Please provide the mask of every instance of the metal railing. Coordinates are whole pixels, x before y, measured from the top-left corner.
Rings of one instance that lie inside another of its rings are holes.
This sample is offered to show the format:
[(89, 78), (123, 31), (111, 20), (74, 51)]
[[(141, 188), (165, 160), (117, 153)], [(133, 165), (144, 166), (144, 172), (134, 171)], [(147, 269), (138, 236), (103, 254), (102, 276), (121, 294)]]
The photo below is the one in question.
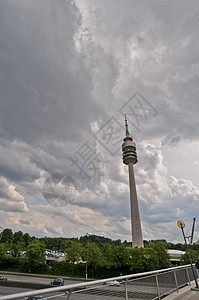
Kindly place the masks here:
[[(110, 300), (115, 299), (136, 300), (134, 299), (145, 300), (150, 300), (161, 299), (165, 296), (170, 294), (175, 291), (179, 291), (180, 288), (187, 285), (191, 285), (191, 283), (194, 279), (193, 273), (190, 264), (185, 266), (175, 267), (166, 269), (129, 275), (93, 281), (67, 285), (60, 287), (49, 288), (35, 291), (32, 291), (9, 295), (0, 297), (0, 300), (23, 299), (27, 299), (28, 296), (38, 295), (44, 295), (50, 299), (54, 299), (77, 300), (81, 299), (92, 300), (98, 300), (105, 299)], [(194, 267), (195, 276), (198, 278), (198, 270)]]

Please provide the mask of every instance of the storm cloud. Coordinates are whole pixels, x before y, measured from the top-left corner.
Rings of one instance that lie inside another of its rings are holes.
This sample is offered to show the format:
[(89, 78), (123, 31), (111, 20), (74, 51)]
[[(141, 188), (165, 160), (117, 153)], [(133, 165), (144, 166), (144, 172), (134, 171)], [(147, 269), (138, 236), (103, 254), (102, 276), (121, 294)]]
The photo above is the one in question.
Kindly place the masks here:
[(199, 186), (198, 182), (199, 152), (199, 100), (199, 48), (198, 42), (199, 28), (199, 5), (197, 0), (158, 1), (86, 0), (67, 1), (63, 0), (1, 0), (0, 5), (0, 182), (1, 226), (16, 231), (21, 230), (37, 236), (50, 236), (79, 237), (87, 232), (106, 236), (114, 239), (131, 240), (129, 191), (128, 182), (128, 168), (122, 163), (121, 146), (124, 135), (124, 113), (127, 113), (130, 131), (137, 145), (138, 161), (135, 172), (144, 239), (153, 239), (164, 238), (171, 242), (182, 241), (176, 223), (180, 218), (189, 224), (193, 217), (198, 217)]

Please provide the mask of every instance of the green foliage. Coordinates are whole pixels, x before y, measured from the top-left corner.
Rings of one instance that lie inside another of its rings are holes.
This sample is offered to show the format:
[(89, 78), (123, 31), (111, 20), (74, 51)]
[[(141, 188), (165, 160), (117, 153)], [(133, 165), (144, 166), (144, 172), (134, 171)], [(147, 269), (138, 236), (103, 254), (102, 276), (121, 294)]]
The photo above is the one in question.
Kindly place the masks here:
[(168, 268), (170, 265), (170, 255), (168, 253), (166, 248), (163, 243), (157, 243), (153, 245), (153, 248), (157, 254), (157, 256), (159, 267), (157, 268), (161, 269)]
[(5, 250), (4, 245), (2, 242), (0, 245), (0, 262), (4, 259), (5, 255)]
[(46, 245), (46, 249), (57, 250), (64, 250), (69, 247), (70, 247), (71, 241), (76, 241), (77, 243), (78, 239), (76, 238), (70, 238), (72, 239), (64, 238), (55, 238), (43, 237), (45, 238), (40, 238), (39, 240)]
[(28, 246), (31, 240), (31, 238), (28, 233), (25, 233), (23, 236), (23, 240), (25, 244), (25, 246)]
[(24, 248), (25, 250), (25, 243), (23, 241), (19, 241), (19, 242), (14, 243), (12, 249), (12, 256), (17, 257), (21, 256), (20, 255), (20, 253)]
[[(190, 264), (190, 261), (189, 256), (187, 250), (186, 253), (182, 255), (180, 259), (181, 263), (181, 264), (186, 265), (186, 264)], [(192, 262), (195, 263), (199, 257), (199, 253), (196, 251), (189, 249), (189, 251), (191, 258)]]
[(124, 245), (119, 245), (121, 246), (115, 246), (113, 250), (113, 258), (117, 267), (119, 268), (120, 272), (123, 272), (123, 269), (125, 265), (129, 262), (129, 252)]
[(98, 267), (102, 266), (103, 262), (103, 256), (101, 251), (99, 247), (96, 243), (88, 243), (88, 244), (84, 252), (84, 256), (86, 256), (86, 260), (88, 257), (87, 265), (88, 263), (88, 268), (92, 269), (91, 270), (91, 275), (93, 279), (93, 277), (95, 272)]
[(73, 272), (75, 263), (79, 263), (81, 261), (83, 253), (83, 248), (81, 244), (81, 243), (73, 241), (72, 240), (70, 248), (68, 248), (65, 250), (67, 254), (67, 260), (72, 263), (72, 274), (73, 276)]
[(102, 254), (103, 258), (102, 262), (104, 266), (108, 269), (110, 269), (112, 267), (116, 267), (116, 265), (117, 265), (115, 261), (114, 246), (110, 244), (106, 243), (107, 244), (101, 244), (100, 247)]
[[(88, 270), (87, 268), (88, 277), (104, 278), (118, 276), (121, 272), (123, 275), (132, 272), (141, 272), (166, 268), (170, 266), (169, 256), (167, 253), (167, 249), (185, 250), (186, 245), (179, 243), (175, 245), (171, 243), (167, 243), (166, 240), (158, 240), (144, 241), (145, 248), (131, 248), (131, 243), (126, 241), (116, 240), (114, 241), (108, 238), (95, 235), (86, 235), (79, 238), (50, 238), (46, 237), (42, 238), (31, 237), (28, 233), (23, 234), (22, 230), (14, 233), (9, 228), (3, 230), (0, 236), (0, 268), (6, 270), (17, 270), (23, 272), (31, 271), (41, 273), (47, 272), (56, 275), (85, 277), (86, 259)], [(58, 250), (67, 252), (67, 261), (61, 262), (52, 261), (47, 263), (51, 264), (49, 269), (49, 264), (45, 264), (45, 249)], [(194, 263), (199, 256), (199, 244), (189, 245), (190, 250), (195, 250), (194, 252), (190, 251)], [(189, 264), (188, 254), (186, 253), (180, 261), (184, 264)], [(20, 258), (19, 254), (22, 250), (27, 251), (26, 259)], [(11, 251), (13, 258), (4, 254), (7, 250)], [(85, 261), (82, 264), (81, 260)]]
[(5, 228), (7, 229), (4, 229), (1, 235), (1, 240), (0, 242), (3, 243), (8, 242), (10, 245), (13, 241), (13, 233), (11, 229)]
[(12, 250), (13, 246), (13, 244), (8, 242), (7, 240), (5, 243), (4, 241), (4, 245), (5, 251), (6, 253), (7, 251)]
[(81, 243), (77, 242), (73, 242), (75, 241), (71, 242), (71, 247), (66, 249), (65, 252), (66, 250), (67, 256), (67, 260), (69, 260), (72, 264), (76, 264), (75, 263), (80, 261), (82, 258), (83, 251), (83, 247), (82, 247)]
[(6, 271), (4, 270), (10, 271), (27, 272), (28, 272), (28, 265), (26, 260), (22, 258), (17, 258), (9, 256), (4, 256), (4, 257), (0, 262), (0, 269)]
[(129, 251), (130, 253), (130, 259), (131, 271), (133, 271), (133, 273), (144, 272), (145, 270), (145, 272), (158, 269), (159, 265), (156, 251), (152, 248), (134, 248)]
[(126, 247), (131, 247), (132, 245), (132, 243), (131, 242), (127, 242), (125, 239), (124, 242), (122, 244)]
[(195, 243), (191, 245), (190, 245), (192, 250), (196, 250), (199, 251), (199, 244), (195, 244)]
[(13, 242), (16, 243), (23, 242), (23, 232), (21, 231), (17, 231), (19, 232), (15, 232), (13, 236)]
[[(68, 240), (64, 239), (63, 238), (60, 242), (60, 245), (59, 250), (64, 251), (65, 251), (65, 249), (69, 247), (73, 241)], [(57, 248), (56, 250), (58, 250)]]
[(68, 276), (85, 277), (85, 264), (83, 263), (75, 264), (74, 269), (72, 264), (68, 262), (62, 262), (52, 261), (50, 265), (50, 269), (48, 270), (48, 274), (51, 274), (59, 276)]
[(161, 245), (160, 244), (164, 246), (166, 248), (167, 248), (167, 244), (169, 244), (165, 241), (167, 240), (162, 239), (160, 240), (156, 240), (144, 241), (144, 246), (146, 247), (153, 248), (157, 245)]
[(28, 262), (29, 268), (29, 272), (33, 271), (37, 271), (43, 268), (41, 267), (45, 265), (45, 245), (40, 242), (36, 242), (28, 245), (26, 253), (26, 258)]
[(89, 238), (89, 242), (90, 243), (105, 244), (110, 243), (108, 244), (113, 244), (113, 241), (111, 239), (95, 235), (89, 235), (89, 236), (88, 238), (88, 235), (84, 235), (86, 236), (81, 236), (79, 240), (81, 242), (79, 243), (86, 244), (87, 244)]
[(181, 251), (185, 251), (186, 249), (186, 245), (185, 244), (177, 243), (173, 249), (180, 250)]

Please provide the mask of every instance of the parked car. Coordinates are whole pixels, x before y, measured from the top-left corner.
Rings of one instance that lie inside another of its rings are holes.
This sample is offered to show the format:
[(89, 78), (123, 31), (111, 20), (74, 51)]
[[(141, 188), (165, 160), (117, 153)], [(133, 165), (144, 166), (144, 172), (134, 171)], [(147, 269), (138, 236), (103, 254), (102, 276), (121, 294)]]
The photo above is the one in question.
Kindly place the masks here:
[(51, 285), (55, 285), (62, 286), (64, 285), (64, 280), (61, 278), (57, 278), (59, 279), (55, 279), (51, 281)]
[(0, 280), (3, 281), (7, 281), (7, 278), (4, 276), (0, 276)]
[(114, 280), (112, 281), (108, 281), (103, 284), (103, 285), (114, 286), (120, 286), (120, 283), (118, 281)]
[(38, 296), (31, 296), (26, 299), (28, 300), (48, 300), (48, 299), (42, 296), (36, 295)]

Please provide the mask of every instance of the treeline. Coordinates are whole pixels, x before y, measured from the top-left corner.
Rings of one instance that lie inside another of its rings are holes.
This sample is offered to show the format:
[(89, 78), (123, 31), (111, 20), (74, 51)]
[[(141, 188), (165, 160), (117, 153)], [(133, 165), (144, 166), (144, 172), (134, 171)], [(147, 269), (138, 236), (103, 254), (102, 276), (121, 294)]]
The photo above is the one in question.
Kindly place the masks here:
[(169, 257), (164, 246), (160, 244), (156, 244), (153, 248), (126, 248), (125, 245), (113, 245), (106, 243), (107, 244), (88, 243), (84, 245), (77, 241), (71, 241), (70, 246), (64, 250), (67, 254), (64, 262), (51, 261), (49, 266), (45, 261), (45, 245), (38, 240), (35, 240), (26, 247), (26, 254), (25, 258), (15, 257), (9, 256), (5, 254), (4, 245), (2, 242), (0, 245), (0, 269), (3, 270), (49, 274), (81, 277), (85, 277), (86, 265), (87, 263), (87, 269), (88, 277), (97, 278), (104, 278), (128, 274), (166, 268), (170, 266)]
[[(50, 237), (39, 238), (40, 241), (45, 244), (47, 249), (58, 250), (64, 250), (69, 247), (73, 241), (81, 243), (83, 245), (87, 244), (88, 242), (90, 243), (105, 244), (116, 245), (120, 245), (122, 244), (121, 240), (115, 240), (115, 241), (101, 236), (93, 235), (84, 235), (86, 236), (82, 236), (79, 238), (61, 238), (63, 237), (55, 238), (48, 238)], [(130, 243), (129, 243), (125, 241), (126, 242), (124, 242), (126, 246), (130, 246)]]
[[(28, 233), (24, 233), (20, 231), (13, 233), (11, 229), (4, 229), (0, 236), (0, 270), (11, 270), (16, 271), (49, 274), (68, 276), (85, 277), (85, 271), (87, 266), (88, 277), (97, 278), (104, 278), (133, 273), (142, 272), (166, 268), (170, 266), (169, 256), (166, 249), (171, 249), (185, 250), (184, 245), (168, 243), (164, 240), (158, 240), (144, 241), (145, 248), (131, 248), (131, 243), (119, 240), (114, 241), (108, 238), (92, 235), (86, 235), (79, 238), (50, 238), (46, 237), (42, 238), (31, 237)], [(62, 251), (66, 253), (65, 261), (61, 262), (53, 261), (47, 264), (46, 259), (46, 249), (50, 249), (56, 251)], [(194, 261), (199, 257), (199, 246), (195, 244), (191, 246), (192, 249), (191, 254)], [(189, 263), (187, 253), (182, 258), (181, 263)], [(21, 253), (24, 253), (24, 258), (19, 257)], [(10, 256), (6, 255), (9, 250)]]
[[(92, 235), (85, 235), (78, 238), (62, 238), (64, 237), (54, 238), (47, 237), (39, 238), (34, 237), (36, 236), (31, 236), (27, 233), (24, 234), (22, 231), (14, 232), (8, 228), (3, 230), (0, 234), (0, 243), (3, 243), (7, 251), (13, 249), (14, 251), (13, 256), (17, 255), (18, 250), (21, 251), (25, 250), (28, 245), (36, 240), (39, 241), (45, 245), (46, 249), (50, 249), (56, 251), (65, 251), (66, 248), (69, 248), (72, 242), (78, 242), (83, 245), (85, 245), (88, 243), (104, 244), (108, 244), (118, 246), (123, 245), (126, 247), (131, 247), (131, 242), (127, 242), (126, 240), (122, 243), (120, 239), (114, 240), (102, 236)], [(159, 240), (152, 240), (148, 241), (144, 240), (144, 247), (152, 247), (157, 244), (161, 243), (166, 249), (173, 249), (177, 250), (186, 251), (186, 245), (181, 243), (174, 244), (163, 239)], [(199, 244), (194, 244), (189, 246), (191, 250), (199, 250)]]
[(54, 238), (47, 237), (41, 238), (36, 238), (35, 236), (31, 236), (27, 233), (24, 234), (22, 231), (15, 232), (14, 234), (11, 229), (5, 228), (0, 235), (0, 243), (3, 243), (5, 247), (6, 251), (13, 250), (14, 250), (13, 256), (17, 256), (17, 252), (25, 250), (28, 245), (36, 240), (41, 242), (41, 243), (45, 244), (46, 248), (46, 249), (50, 249), (56, 251), (65, 251), (66, 248), (70, 247), (71, 243), (74, 242), (78, 242), (84, 245), (88, 243), (106, 244), (115, 245), (119, 245), (123, 244), (126, 246), (131, 246), (131, 242), (124, 241), (122, 244), (121, 240), (112, 240), (109, 238), (104, 237), (95, 235), (89, 235), (82, 236), (79, 238), (62, 238), (64, 237)]

